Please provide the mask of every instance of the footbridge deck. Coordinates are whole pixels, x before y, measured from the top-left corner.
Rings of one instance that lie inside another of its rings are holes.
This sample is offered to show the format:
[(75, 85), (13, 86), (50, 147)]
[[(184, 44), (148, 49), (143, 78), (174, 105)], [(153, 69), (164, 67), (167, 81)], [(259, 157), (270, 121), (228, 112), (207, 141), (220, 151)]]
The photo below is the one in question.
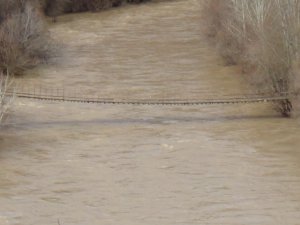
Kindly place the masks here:
[(293, 95), (286, 93), (281, 93), (277, 95), (263, 94), (258, 95), (254, 94), (246, 94), (238, 96), (234, 96), (201, 98), (201, 96), (197, 99), (151, 99), (153, 98), (145, 99), (141, 98), (137, 99), (107, 98), (96, 96), (98, 97), (92, 97), (87, 95), (79, 94), (72, 94), (64, 90), (52, 89), (32, 88), (25, 91), (16, 89), (7, 91), (7, 96), (14, 96), (20, 98), (33, 99), (37, 100), (52, 101), (71, 102), (97, 104), (108, 104), (131, 105), (181, 105), (185, 106), (190, 105), (203, 105), (226, 104), (237, 104), (260, 103), (273, 103), (283, 101), (290, 100)]

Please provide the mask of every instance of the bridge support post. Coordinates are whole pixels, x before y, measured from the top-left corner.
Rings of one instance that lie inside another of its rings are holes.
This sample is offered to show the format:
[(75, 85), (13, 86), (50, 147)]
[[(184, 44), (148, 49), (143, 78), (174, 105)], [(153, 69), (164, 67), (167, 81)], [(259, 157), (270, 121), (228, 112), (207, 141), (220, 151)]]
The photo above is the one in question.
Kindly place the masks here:
[(291, 115), (293, 108), (291, 101), (287, 98), (287, 99), (280, 101), (279, 105), (280, 104), (279, 108), (280, 106), (280, 111), (283, 117), (287, 117), (287, 118), (291, 117)]

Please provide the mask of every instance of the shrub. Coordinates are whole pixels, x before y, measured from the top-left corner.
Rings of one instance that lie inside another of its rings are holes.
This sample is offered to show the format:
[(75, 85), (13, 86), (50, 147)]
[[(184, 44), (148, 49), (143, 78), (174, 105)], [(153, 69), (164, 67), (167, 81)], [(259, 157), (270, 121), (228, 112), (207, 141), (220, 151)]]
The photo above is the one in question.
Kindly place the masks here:
[(22, 73), (25, 69), (29, 68), (45, 61), (51, 55), (51, 42), (44, 25), (41, 14), (31, 2), (20, 1), (13, 6), (16, 7), (12, 11), (8, 11), (6, 15), (4, 14), (0, 28), (0, 69), (4, 72), (18, 74)]
[[(247, 69), (251, 68), (253, 73), (250, 81), (259, 92), (269, 93), (275, 95), (282, 95), (294, 91), (294, 78), (295, 74), (293, 68), (294, 62), (298, 60), (300, 35), (299, 31), (300, 27), (300, 0), (206, 0), (204, 6), (204, 11), (209, 21), (208, 34), (216, 38), (221, 53), (226, 59), (228, 63), (238, 63), (243, 65)], [(290, 116), (292, 105), (288, 99), (275, 105), (276, 110), (280, 111), (285, 116)], [(259, 73), (259, 77), (253, 75)]]

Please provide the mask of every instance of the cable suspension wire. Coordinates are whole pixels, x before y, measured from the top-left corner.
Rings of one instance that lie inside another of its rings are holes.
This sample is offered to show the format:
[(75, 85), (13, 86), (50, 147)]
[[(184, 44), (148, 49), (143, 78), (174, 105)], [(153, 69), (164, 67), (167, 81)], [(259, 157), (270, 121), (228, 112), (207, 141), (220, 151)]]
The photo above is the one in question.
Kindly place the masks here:
[(127, 105), (166, 105), (164, 106), (173, 105), (179, 105), (183, 106), (196, 105), (203, 105), (226, 104), (237, 104), (258, 103), (262, 103), (283, 101), (287, 101), (295, 95), (288, 93), (279, 93), (275, 95), (267, 94), (245, 94), (238, 96), (229, 96), (205, 98), (193, 99), (151, 99), (153, 98), (145, 99), (120, 99), (110, 98), (92, 97), (83, 95), (76, 91), (72, 94), (64, 89), (51, 88), (33, 87), (23, 87), (19, 88), (15, 88), (6, 92), (6, 96), (13, 96), (22, 98), (51, 101), (74, 102), (83, 103), (104, 104)]

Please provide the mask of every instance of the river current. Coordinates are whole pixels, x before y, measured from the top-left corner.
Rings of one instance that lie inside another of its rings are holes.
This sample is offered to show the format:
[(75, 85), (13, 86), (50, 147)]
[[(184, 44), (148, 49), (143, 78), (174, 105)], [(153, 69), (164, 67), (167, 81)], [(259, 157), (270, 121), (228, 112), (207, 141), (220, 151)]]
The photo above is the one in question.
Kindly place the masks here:
[[(298, 117), (284, 119), (277, 115), (269, 104), (198, 106), (141, 106), (99, 105), (36, 101), (16, 99), (1, 130), (0, 155), (0, 225), (118, 225), (220, 225), (300, 225), (300, 129)], [(79, 92), (118, 98), (194, 98), (219, 94), (227, 95), (241, 92), (245, 87), (240, 68), (233, 66), (226, 66), (214, 48), (203, 35), (200, 0), (173, 0), (128, 6), (99, 13), (83, 13), (60, 16), (56, 24), (49, 24), (51, 35), (59, 44), (62, 53), (53, 62), (30, 71), (20, 82), (26, 85), (39, 84), (49, 86), (73, 88)]]

